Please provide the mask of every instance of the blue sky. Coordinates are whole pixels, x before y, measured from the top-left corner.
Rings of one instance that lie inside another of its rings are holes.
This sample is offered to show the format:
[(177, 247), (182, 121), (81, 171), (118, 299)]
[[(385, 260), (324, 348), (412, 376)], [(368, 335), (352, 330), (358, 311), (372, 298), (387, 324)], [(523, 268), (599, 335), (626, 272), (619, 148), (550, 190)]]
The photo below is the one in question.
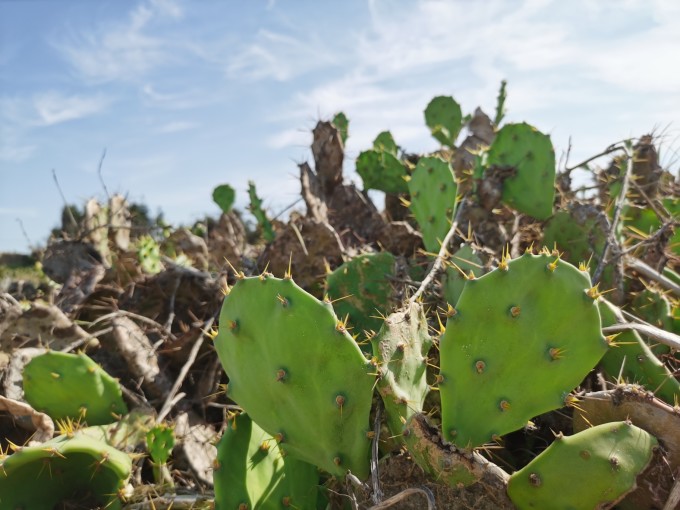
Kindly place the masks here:
[(422, 111), (434, 95), (453, 95), (469, 113), (478, 105), (492, 115), (500, 80), (508, 79), (507, 121), (526, 121), (551, 134), (559, 158), (572, 139), (571, 163), (589, 156), (619, 140), (653, 131), (662, 135), (662, 161), (674, 172), (678, 172), (680, 97), (680, 2), (637, 0), (462, 0), (228, 1), (206, 0), (0, 0), (0, 251), (29, 249), (16, 219), (21, 219), (32, 244), (44, 244), (50, 229), (58, 224), (63, 203), (51, 175), (54, 168), (68, 202), (83, 204), (89, 197), (105, 197), (96, 169), (103, 149), (108, 149), (102, 172), (108, 189), (147, 204), (153, 213), (162, 209), (168, 222), (189, 224), (203, 216), (220, 212), (210, 199), (213, 187), (228, 182), (237, 189), (237, 207), (245, 206), (247, 180), (254, 179), (266, 205), (275, 213), (298, 198), (297, 163), (309, 158), (310, 131), (319, 118), (328, 118), (341, 109), (350, 119), (350, 137), (346, 150), (346, 178), (361, 183), (354, 171), (354, 159), (381, 130), (390, 129), (399, 144), (414, 153), (438, 148), (425, 126)]

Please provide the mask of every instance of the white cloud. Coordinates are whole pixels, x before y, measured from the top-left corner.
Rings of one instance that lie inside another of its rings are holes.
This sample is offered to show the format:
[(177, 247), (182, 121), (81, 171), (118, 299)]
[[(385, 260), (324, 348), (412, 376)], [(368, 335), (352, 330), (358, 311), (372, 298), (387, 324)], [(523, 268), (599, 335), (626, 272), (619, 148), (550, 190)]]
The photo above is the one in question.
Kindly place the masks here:
[(198, 124), (193, 122), (183, 121), (173, 121), (163, 125), (158, 128), (158, 132), (165, 134), (181, 132), (191, 130), (197, 128)]
[(228, 76), (238, 78), (245, 78), (250, 80), (273, 79), (277, 81), (285, 81), (315, 69), (331, 65), (336, 61), (330, 50), (323, 41), (314, 36), (307, 40), (299, 39), (295, 37), (267, 30), (260, 30), (252, 43), (248, 44), (233, 56), (229, 58), (227, 69)]
[(72, 34), (70, 40), (54, 41), (54, 45), (66, 58), (79, 75), (94, 82), (106, 82), (116, 80), (135, 81), (154, 68), (170, 62), (174, 59), (172, 40), (159, 38), (149, 34), (154, 23), (169, 19), (176, 21), (184, 15), (179, 5), (171, 0), (148, 0), (131, 11), (126, 22), (100, 26), (94, 31)]
[(34, 97), (33, 102), (35, 112), (38, 116), (37, 123), (40, 125), (48, 126), (93, 115), (101, 112), (107, 109), (111, 102), (110, 98), (102, 95), (90, 96), (82, 96), (76, 95), (66, 96), (60, 93), (52, 91)]

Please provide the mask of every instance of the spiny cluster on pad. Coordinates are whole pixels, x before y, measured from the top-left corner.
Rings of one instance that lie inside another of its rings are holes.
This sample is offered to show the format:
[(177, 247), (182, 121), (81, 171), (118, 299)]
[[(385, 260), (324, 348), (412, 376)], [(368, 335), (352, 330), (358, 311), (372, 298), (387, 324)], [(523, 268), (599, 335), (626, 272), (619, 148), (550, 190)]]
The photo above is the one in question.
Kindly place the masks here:
[(320, 301), (296, 285), (291, 278), (279, 279), (265, 273), (260, 276), (239, 279), (226, 296), (220, 316), (220, 328), (214, 344), (219, 358), (229, 377), (228, 396), (238, 403), (254, 421), (279, 442), (281, 451), (317, 465), (333, 475), (344, 476), (348, 470), (362, 478), (368, 475), (369, 421), (375, 369), (364, 356), (342, 321), (336, 316), (330, 303)]

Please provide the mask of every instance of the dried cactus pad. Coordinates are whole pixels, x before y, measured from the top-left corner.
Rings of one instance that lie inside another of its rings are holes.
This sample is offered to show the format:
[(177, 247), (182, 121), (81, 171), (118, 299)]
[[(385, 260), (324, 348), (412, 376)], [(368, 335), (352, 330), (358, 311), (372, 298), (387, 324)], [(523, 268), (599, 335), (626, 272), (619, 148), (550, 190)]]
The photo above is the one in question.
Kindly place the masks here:
[(259, 277), (242, 278), (234, 286), (226, 298), (221, 312), (219, 333), (215, 340), (215, 346), (221, 362), (229, 378), (228, 393), (263, 429), (278, 440), (282, 451), (320, 467), (332, 474), (343, 477), (348, 469), (358, 477), (367, 477), (369, 472), (368, 454), (370, 442), (367, 436), (375, 375), (371, 374), (375, 369), (366, 359), (358, 346), (334, 313), (331, 304), (320, 301), (300, 288), (290, 278), (280, 279), (265, 274)]
[(522, 427), (533, 417), (563, 406), (570, 391), (578, 385), (604, 354), (608, 345), (601, 332), (600, 317), (588, 274), (553, 256), (526, 254), (512, 261), (503, 260), (500, 267), (480, 278), (467, 281), (455, 309), (451, 310), (440, 345), (442, 425), (444, 438), (460, 447), (476, 447)]

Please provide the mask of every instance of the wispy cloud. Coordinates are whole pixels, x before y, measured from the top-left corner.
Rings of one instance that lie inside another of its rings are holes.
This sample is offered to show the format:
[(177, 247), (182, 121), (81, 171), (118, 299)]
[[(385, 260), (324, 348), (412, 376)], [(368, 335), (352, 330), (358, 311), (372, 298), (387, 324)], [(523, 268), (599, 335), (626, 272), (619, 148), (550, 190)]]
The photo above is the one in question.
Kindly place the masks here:
[(195, 129), (199, 126), (197, 123), (185, 121), (175, 121), (164, 124), (157, 129), (159, 133), (167, 134), (181, 132)]
[(72, 33), (70, 38), (53, 41), (54, 45), (68, 61), (77, 73), (86, 79), (95, 82), (106, 82), (115, 80), (128, 81), (136, 81), (158, 66), (172, 62), (174, 58), (172, 41), (152, 35), (153, 25), (167, 20), (174, 21), (181, 19), (184, 14), (179, 4), (170, 0), (150, 0), (140, 4), (129, 13), (128, 19), (124, 22), (99, 26), (93, 31), (77, 33)]
[(106, 110), (111, 103), (111, 98), (100, 94), (93, 96), (74, 95), (68, 96), (53, 91), (36, 96), (33, 101), (34, 108), (37, 115), (37, 121), (39, 125), (48, 126), (93, 115)]
[(250, 80), (271, 79), (278, 81), (285, 81), (313, 70), (331, 65), (336, 61), (333, 54), (323, 41), (313, 34), (308, 40), (268, 30), (260, 30), (253, 41), (241, 48), (234, 56), (229, 58), (227, 73), (232, 78), (245, 78)]

